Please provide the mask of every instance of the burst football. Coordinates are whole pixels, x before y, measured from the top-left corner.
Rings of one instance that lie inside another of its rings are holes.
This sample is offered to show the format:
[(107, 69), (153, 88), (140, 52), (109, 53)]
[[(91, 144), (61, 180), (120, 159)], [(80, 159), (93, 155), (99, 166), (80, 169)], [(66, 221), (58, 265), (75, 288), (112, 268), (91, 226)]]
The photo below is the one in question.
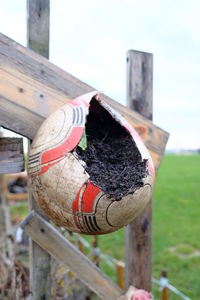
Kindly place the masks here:
[[(144, 208), (151, 198), (154, 181), (154, 168), (151, 157), (139, 136), (129, 123), (106, 103), (102, 99), (101, 95), (96, 92), (92, 92), (70, 101), (47, 118), (38, 131), (33, 141), (29, 155), (28, 170), (30, 185), (35, 198), (39, 206), (48, 217), (58, 225), (75, 232), (90, 234), (102, 234), (112, 232), (131, 222)], [(133, 158), (131, 146), (137, 154), (137, 160)], [(129, 145), (123, 149), (124, 145)]]

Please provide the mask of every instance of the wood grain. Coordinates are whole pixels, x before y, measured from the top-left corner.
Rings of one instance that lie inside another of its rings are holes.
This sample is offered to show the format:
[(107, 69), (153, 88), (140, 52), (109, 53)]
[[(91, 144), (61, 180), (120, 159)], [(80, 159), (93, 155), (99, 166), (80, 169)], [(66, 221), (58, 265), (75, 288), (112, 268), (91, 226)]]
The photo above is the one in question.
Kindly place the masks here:
[[(151, 292), (152, 262), (152, 198), (142, 213), (126, 227), (125, 236), (125, 249), (126, 273), (125, 275), (126, 289), (130, 284), (140, 289), (144, 289)], [(146, 117), (152, 119), (152, 94), (153, 87), (152, 83), (153, 79), (153, 58), (152, 54), (130, 50), (127, 54), (127, 103), (130, 108), (133, 108)]]
[[(70, 99), (74, 98), (95, 89), (66, 72), (60, 69), (51, 63), (45, 58), (22, 46), (0, 33), (0, 115), (1, 125), (28, 137), (32, 139), (43, 121), (51, 112), (65, 103)], [(168, 139), (168, 133), (157, 127), (150, 121), (108, 97), (104, 95), (104, 100), (115, 109), (118, 111), (140, 132), (145, 144), (151, 153), (156, 169), (158, 168)]]
[(23, 222), (21, 226), (30, 237), (50, 254), (59, 260), (64, 264), (83, 282), (98, 295), (101, 299), (110, 300), (115, 300), (121, 295), (121, 290), (98, 268), (84, 255), (72, 244), (59, 233), (51, 224), (46, 221), (39, 215), (36, 212), (32, 211), (29, 215)]
[[(149, 53), (138, 51), (128, 51), (127, 54), (127, 78), (130, 78), (130, 80), (127, 80), (127, 106), (133, 110), (140, 113), (143, 116), (152, 121), (152, 114), (153, 108), (152, 110), (153, 100), (153, 71), (152, 73), (153, 67), (153, 56)], [(143, 100), (146, 99), (146, 101)]]
[(0, 175), (0, 252), (3, 257), (6, 257), (6, 250), (5, 233), (5, 228), (4, 211), (3, 206), (4, 202), (3, 204), (2, 193), (2, 177), (4, 176)]
[(20, 172), (24, 170), (24, 160), (23, 143), (23, 139), (21, 138), (12, 138), (0, 137), (0, 174), (4, 174)]
[(2, 200), (3, 216), (5, 228), (5, 236), (6, 250), (7, 256), (10, 260), (11, 259), (13, 258), (14, 250), (14, 245), (13, 241), (14, 235), (14, 230), (11, 223), (11, 219), (10, 212), (9, 208), (6, 203), (6, 200), (2, 194)]
[(36, 0), (32, 0), (27, 2), (27, 37), (29, 48), (30, 48), (43, 56), (48, 58), (49, 56), (49, 36), (50, 14), (50, 5), (49, 0), (44, 0), (40, 1)]
[[(29, 48), (47, 58), (49, 57), (49, 29), (50, 7), (50, 0), (27, 0), (27, 43)], [(30, 243), (30, 286), (32, 299), (44, 300), (50, 300), (51, 296), (51, 258), (49, 254), (36, 243), (31, 240)], [(49, 114), (49, 107), (53, 110), (57, 108), (51, 103), (46, 105), (47, 100), (43, 93), (38, 88), (37, 90), (33, 87), (33, 83), (28, 82), (28, 87), (25, 77), (22, 85), (15, 79), (15, 88), (17, 88), (20, 95), (18, 99), (15, 94), (14, 96), (19, 108), (22, 102), (27, 104), (29, 111), (33, 108), (35, 108), (34, 113), (36, 116), (38, 111), (44, 117)], [(30, 190), (29, 191), (29, 208), (34, 207), (38, 212), (39, 210), (35, 200)], [(6, 86), (4, 82), (4, 88)]]

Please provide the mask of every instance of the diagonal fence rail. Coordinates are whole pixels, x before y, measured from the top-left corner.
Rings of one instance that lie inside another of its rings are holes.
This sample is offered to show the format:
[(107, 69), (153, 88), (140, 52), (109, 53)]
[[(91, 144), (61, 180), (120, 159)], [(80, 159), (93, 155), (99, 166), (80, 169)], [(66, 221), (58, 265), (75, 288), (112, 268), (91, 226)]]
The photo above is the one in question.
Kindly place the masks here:
[(93, 291), (101, 298), (107, 300), (116, 300), (122, 293), (119, 287), (112, 282), (103, 272), (73, 245), (58, 232), (50, 223), (45, 220), (38, 214), (33, 210), (22, 223), (21, 226), (28, 235), (46, 251), (53, 256), (70, 268), (73, 273)]

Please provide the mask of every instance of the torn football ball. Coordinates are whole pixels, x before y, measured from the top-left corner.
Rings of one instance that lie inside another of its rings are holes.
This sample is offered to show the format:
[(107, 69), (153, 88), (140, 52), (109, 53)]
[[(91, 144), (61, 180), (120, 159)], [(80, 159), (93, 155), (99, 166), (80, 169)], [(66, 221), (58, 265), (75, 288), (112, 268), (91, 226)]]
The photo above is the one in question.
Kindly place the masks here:
[(89, 234), (102, 234), (114, 231), (131, 222), (144, 208), (151, 198), (154, 182), (154, 168), (152, 160), (140, 137), (128, 122), (105, 102), (104, 102), (100, 93), (92, 92), (70, 101), (47, 118), (38, 131), (33, 141), (29, 155), (28, 167), (29, 181), (34, 196), (40, 208), (53, 222), (71, 231)]

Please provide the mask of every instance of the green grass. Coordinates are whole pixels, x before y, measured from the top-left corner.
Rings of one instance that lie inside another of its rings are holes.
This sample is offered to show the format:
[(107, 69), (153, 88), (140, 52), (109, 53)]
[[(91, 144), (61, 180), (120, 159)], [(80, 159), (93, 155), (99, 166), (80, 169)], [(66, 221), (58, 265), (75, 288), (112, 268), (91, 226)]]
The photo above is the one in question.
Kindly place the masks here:
[(194, 256), (195, 250), (196, 249), (189, 244), (180, 244), (174, 247), (169, 248), (169, 249), (171, 252), (176, 254), (180, 256), (181, 255), (187, 257), (187, 255), (189, 255)]
[(23, 201), (24, 202), (19, 202), (14, 205), (11, 205), (9, 206), (11, 218), (16, 217), (18, 217), (25, 218), (28, 212), (28, 207), (27, 202)]
[[(153, 211), (153, 276), (158, 279), (160, 278), (161, 270), (166, 268), (170, 283), (176, 287), (192, 299), (200, 299), (200, 256), (190, 255), (196, 251), (200, 251), (200, 156), (187, 156), (165, 155), (157, 176), (156, 187), (154, 192)], [(124, 231), (123, 229), (115, 233), (99, 237), (99, 243), (102, 251), (118, 259), (124, 259)], [(116, 272), (104, 263), (101, 264), (104, 270), (116, 283)], [(157, 286), (153, 285), (153, 292), (156, 299), (161, 299)], [(170, 293), (170, 300), (180, 299), (175, 295)], [(182, 258), (180, 254), (185, 254), (186, 258)], [(176, 249), (170, 252), (170, 248)]]
[[(193, 299), (200, 299), (200, 257), (194, 257), (182, 258), (177, 254), (186, 254), (192, 250), (194, 252), (200, 250), (200, 156), (196, 155), (192, 156), (184, 156), (166, 155), (160, 169), (157, 177), (156, 188), (154, 193), (153, 218), (153, 275), (158, 278), (162, 267), (167, 269), (170, 282), (183, 292)], [(176, 252), (172, 253), (169, 250), (170, 247), (175, 247)], [(169, 299), (177, 299), (175, 296)]]
[[(191, 255), (200, 251), (200, 156), (196, 155), (190, 156), (186, 156), (166, 155), (164, 158), (158, 173), (154, 194), (153, 211), (153, 277), (159, 279), (163, 267), (167, 270), (170, 283), (176, 287), (192, 299), (200, 299), (200, 256)], [(99, 243), (101, 251), (123, 261), (124, 257), (124, 228), (117, 232), (99, 237)], [(102, 268), (116, 283), (116, 270), (112, 268), (103, 262), (100, 263)], [(160, 299), (160, 293), (155, 285), (153, 285), (153, 292), (156, 299)], [(180, 299), (170, 292), (170, 300)], [(24, 213), (24, 206), (22, 206), (22, 213)], [(88, 240), (92, 240), (92, 237), (87, 237)]]

